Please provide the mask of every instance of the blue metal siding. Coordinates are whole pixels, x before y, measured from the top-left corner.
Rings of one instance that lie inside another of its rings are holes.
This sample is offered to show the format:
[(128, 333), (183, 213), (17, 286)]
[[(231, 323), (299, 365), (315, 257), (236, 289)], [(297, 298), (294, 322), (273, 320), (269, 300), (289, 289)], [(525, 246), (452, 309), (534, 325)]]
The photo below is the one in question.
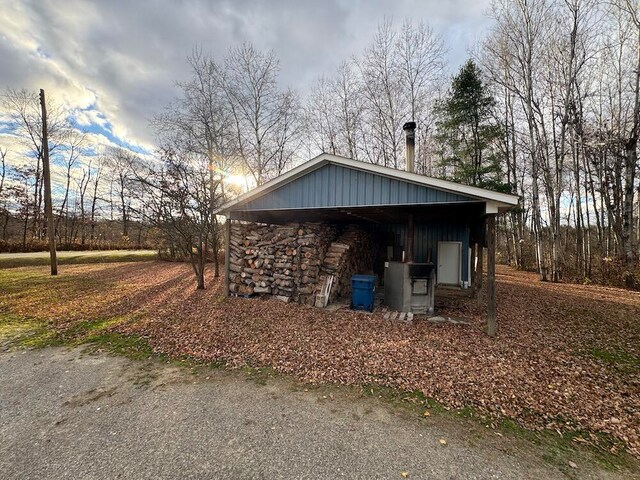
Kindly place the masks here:
[[(469, 280), (469, 246), (470, 232), (468, 227), (463, 224), (439, 222), (435, 222), (427, 224), (416, 224), (414, 228), (414, 261), (419, 262), (427, 262), (429, 253), (431, 249), (431, 262), (437, 265), (438, 245), (438, 241), (453, 241), (462, 243), (462, 281)], [(406, 224), (394, 224), (385, 226), (388, 231), (392, 231), (395, 235), (397, 244), (404, 250), (406, 242), (407, 228)]]
[(330, 163), (271, 192), (242, 204), (236, 205), (232, 210), (263, 210), (293, 208), (345, 207), (352, 206), (430, 203), (445, 203), (474, 201), (475, 199), (462, 195), (410, 183), (372, 173), (336, 165)]

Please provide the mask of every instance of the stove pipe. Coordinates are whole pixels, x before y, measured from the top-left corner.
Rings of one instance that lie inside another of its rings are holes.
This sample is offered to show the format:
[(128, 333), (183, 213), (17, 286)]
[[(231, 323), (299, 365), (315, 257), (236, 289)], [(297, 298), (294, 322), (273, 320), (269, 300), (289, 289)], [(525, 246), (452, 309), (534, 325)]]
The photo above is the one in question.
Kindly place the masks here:
[(403, 130), (405, 131), (406, 141), (406, 170), (411, 173), (414, 173), (415, 146), (415, 134), (416, 122), (413, 121), (404, 123)]

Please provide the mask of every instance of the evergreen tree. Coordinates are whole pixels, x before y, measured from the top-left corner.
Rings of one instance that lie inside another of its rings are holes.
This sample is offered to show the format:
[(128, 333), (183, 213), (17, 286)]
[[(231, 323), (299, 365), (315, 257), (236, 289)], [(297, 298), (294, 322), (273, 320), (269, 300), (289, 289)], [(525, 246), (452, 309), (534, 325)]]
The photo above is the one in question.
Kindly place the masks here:
[(482, 79), (481, 71), (472, 60), (468, 60), (453, 80), (447, 96), (436, 104), (435, 108), (437, 133), (436, 138), (440, 146), (441, 164), (443, 174), (457, 182), (497, 190), (505, 190), (501, 180), (501, 169), (498, 142), (501, 137), (501, 128), (493, 121), (492, 110), (496, 102), (488, 91)]

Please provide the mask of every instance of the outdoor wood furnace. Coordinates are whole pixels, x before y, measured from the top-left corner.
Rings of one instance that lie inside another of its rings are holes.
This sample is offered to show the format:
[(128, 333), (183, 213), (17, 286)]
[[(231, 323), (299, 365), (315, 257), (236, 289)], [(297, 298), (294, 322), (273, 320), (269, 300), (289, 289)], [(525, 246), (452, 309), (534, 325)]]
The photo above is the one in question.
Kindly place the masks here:
[(389, 308), (402, 312), (411, 312), (415, 314), (422, 314), (433, 313), (434, 309), (435, 275), (435, 265), (431, 263), (414, 263), (389, 261), (385, 263), (384, 284), (384, 302)]

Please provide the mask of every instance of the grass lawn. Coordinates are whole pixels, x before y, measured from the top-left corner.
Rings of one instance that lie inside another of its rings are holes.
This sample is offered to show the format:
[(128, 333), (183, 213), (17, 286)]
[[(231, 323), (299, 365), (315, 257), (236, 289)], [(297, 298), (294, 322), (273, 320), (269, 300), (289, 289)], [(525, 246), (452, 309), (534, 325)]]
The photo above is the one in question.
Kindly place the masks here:
[(640, 294), (617, 289), (592, 286), (540, 283), (534, 275), (500, 266), (497, 277), (498, 335), (494, 340), (483, 333), (485, 306), (460, 298), (436, 300), (437, 313), (467, 319), (472, 325), (434, 325), (422, 319), (412, 324), (386, 322), (382, 315), (340, 310), (332, 312), (265, 299), (224, 298), (220, 281), (208, 276), (208, 289), (196, 291), (190, 265), (156, 262), (67, 266), (58, 277), (48, 277), (46, 266), (0, 270), (0, 344), (31, 346), (89, 343), (137, 358), (159, 355), (233, 367), (269, 368), (311, 384), (327, 383), (358, 386), (365, 392), (389, 391), (410, 401), (477, 418), (488, 425), (561, 438), (570, 444), (587, 444), (613, 455), (615, 464), (624, 450), (640, 457)]
[[(158, 259), (157, 252), (152, 250), (117, 250), (95, 251), (61, 251), (57, 252), (58, 265), (97, 263), (130, 262), (143, 261)], [(0, 253), (0, 268), (12, 268), (30, 266), (49, 265), (49, 252), (33, 252), (31, 253)]]

